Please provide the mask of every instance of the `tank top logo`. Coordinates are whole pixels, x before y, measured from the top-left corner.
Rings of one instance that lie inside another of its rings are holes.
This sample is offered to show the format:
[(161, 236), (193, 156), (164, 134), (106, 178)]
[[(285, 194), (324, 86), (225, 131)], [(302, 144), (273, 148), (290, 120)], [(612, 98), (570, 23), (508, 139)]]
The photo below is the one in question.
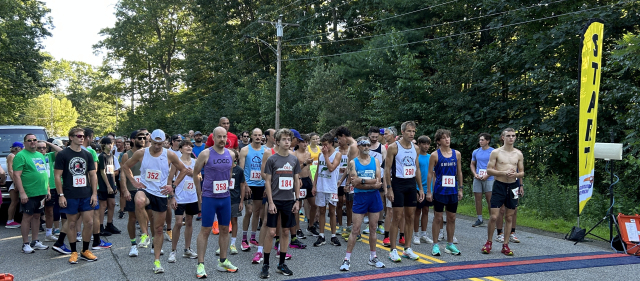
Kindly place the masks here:
[(403, 166), (412, 166), (414, 165), (414, 161), (413, 157), (407, 156), (405, 156), (402, 160)]
[(255, 156), (250, 160), (254, 163), (262, 163), (262, 159), (260, 157), (256, 156)]
[(230, 163), (230, 160), (228, 159), (221, 158), (217, 159), (213, 159), (212, 162), (214, 164), (226, 164)]

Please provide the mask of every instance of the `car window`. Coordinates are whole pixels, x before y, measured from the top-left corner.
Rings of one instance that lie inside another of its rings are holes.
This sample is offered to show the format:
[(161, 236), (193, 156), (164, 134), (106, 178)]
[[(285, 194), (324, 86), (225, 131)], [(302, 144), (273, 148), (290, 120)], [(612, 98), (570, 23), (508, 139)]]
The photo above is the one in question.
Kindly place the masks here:
[(38, 140), (46, 140), (47, 138), (46, 134), (45, 134), (44, 130), (32, 129), (0, 129), (0, 157), (6, 157), (10, 153), (10, 149), (11, 145), (15, 142), (24, 142), (24, 136), (29, 133), (35, 134)]

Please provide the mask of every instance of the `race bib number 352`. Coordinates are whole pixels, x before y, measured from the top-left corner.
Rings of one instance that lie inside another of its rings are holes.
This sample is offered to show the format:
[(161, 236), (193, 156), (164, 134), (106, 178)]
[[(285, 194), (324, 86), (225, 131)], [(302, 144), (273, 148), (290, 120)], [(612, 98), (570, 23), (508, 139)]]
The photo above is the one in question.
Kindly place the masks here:
[(455, 176), (442, 176), (442, 186), (445, 187), (454, 187), (456, 186), (455, 182)]
[(160, 178), (161, 172), (158, 170), (146, 170), (145, 176), (145, 180), (149, 182), (160, 182)]

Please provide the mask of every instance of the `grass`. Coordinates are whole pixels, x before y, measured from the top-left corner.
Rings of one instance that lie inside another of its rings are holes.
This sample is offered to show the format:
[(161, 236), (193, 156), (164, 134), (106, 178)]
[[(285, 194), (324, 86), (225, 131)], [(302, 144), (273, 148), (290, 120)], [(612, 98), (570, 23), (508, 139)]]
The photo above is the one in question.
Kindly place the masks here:
[[(526, 206), (518, 207), (517, 220), (517, 226), (523, 226), (556, 233), (567, 234), (575, 224), (575, 221), (567, 221), (563, 219), (541, 219), (533, 212), (527, 211)], [(457, 213), (473, 217), (477, 217), (474, 202), (470, 199), (464, 199), (459, 202)], [(609, 237), (609, 229), (604, 223), (592, 231), (593, 234), (606, 238)], [(486, 202), (483, 198), (483, 216), (487, 221), (490, 216), (489, 215)], [(596, 223), (584, 223), (580, 226), (589, 230)], [(591, 238), (595, 237), (589, 236)]]

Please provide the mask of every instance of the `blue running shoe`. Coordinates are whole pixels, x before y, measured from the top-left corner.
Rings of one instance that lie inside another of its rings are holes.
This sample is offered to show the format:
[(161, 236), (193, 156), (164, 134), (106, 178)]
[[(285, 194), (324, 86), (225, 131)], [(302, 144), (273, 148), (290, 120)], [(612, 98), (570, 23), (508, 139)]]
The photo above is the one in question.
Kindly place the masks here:
[(112, 247), (112, 243), (106, 242), (105, 241), (101, 239), (99, 245), (95, 246), (92, 247), (93, 250), (106, 249), (110, 248)]
[(71, 250), (64, 244), (63, 245), (59, 247), (54, 245), (52, 248), (57, 252), (63, 255), (69, 255), (71, 254)]

